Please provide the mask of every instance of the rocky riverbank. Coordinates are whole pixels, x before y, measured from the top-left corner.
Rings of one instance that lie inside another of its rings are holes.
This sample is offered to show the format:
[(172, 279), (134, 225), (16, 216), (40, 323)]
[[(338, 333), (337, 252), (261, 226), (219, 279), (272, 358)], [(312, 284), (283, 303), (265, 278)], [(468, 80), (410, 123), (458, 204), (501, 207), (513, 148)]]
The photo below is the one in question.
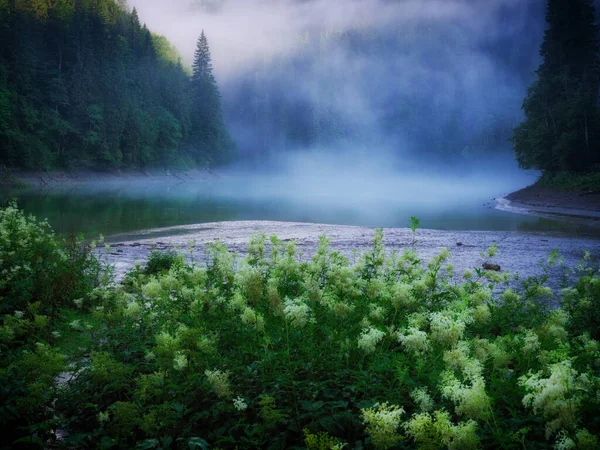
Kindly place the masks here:
[[(351, 261), (357, 257), (354, 250), (366, 251), (371, 245), (374, 229), (362, 227), (263, 221), (209, 223), (145, 231), (134, 236), (113, 236), (109, 252), (106, 256), (108, 262), (114, 265), (119, 279), (138, 262), (143, 263), (153, 249), (168, 251), (179, 249), (197, 262), (205, 262), (205, 248), (207, 243), (220, 240), (232, 251), (243, 255), (246, 251), (246, 244), (254, 233), (276, 235), (284, 241), (295, 240), (300, 257), (307, 260), (314, 254), (321, 235), (326, 234), (331, 240), (331, 248), (349, 257)], [(402, 252), (413, 245), (413, 238), (417, 239), (414, 247), (423, 260), (427, 260), (444, 248), (451, 249), (451, 261), (460, 275), (464, 270), (480, 267), (487, 261), (480, 253), (496, 242), (499, 253), (491, 262), (500, 266), (501, 270), (519, 274), (521, 278), (543, 275), (544, 269), (540, 266), (547, 261), (552, 250), (558, 250), (566, 267), (576, 267), (586, 251), (600, 255), (600, 241), (592, 239), (560, 237), (547, 235), (512, 232), (494, 232), (418, 230), (414, 236), (409, 229), (391, 228), (384, 230), (384, 242), (387, 250)], [(550, 286), (556, 289), (560, 288), (564, 271), (563, 267), (552, 267), (548, 273)]]

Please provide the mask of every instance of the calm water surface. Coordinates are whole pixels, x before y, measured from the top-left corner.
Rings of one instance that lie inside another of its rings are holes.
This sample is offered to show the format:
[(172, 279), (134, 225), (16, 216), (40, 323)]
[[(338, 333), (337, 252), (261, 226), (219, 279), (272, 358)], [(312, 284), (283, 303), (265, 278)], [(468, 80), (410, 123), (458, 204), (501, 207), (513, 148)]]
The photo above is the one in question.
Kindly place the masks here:
[[(106, 186), (98, 185), (92, 186), (80, 185), (13, 191), (0, 191), (0, 201), (4, 206), (14, 197), (22, 209), (41, 218), (46, 218), (56, 231), (63, 234), (83, 233), (88, 237), (102, 235), (133, 234), (139, 230), (207, 222), (250, 220), (269, 220), (367, 226), (372, 227), (408, 227), (412, 215), (421, 218), (421, 228), (445, 230), (475, 230), (549, 232), (571, 235), (600, 235), (597, 230), (584, 225), (560, 220), (552, 220), (494, 210), (495, 203), (488, 193), (480, 195), (461, 195), (457, 193), (448, 198), (420, 197), (418, 188), (405, 195), (353, 195), (348, 197), (340, 196), (336, 189), (306, 192), (293, 186), (275, 187), (267, 183), (251, 184), (223, 182), (173, 184), (157, 185), (134, 183)], [(444, 197), (442, 191), (437, 197)]]

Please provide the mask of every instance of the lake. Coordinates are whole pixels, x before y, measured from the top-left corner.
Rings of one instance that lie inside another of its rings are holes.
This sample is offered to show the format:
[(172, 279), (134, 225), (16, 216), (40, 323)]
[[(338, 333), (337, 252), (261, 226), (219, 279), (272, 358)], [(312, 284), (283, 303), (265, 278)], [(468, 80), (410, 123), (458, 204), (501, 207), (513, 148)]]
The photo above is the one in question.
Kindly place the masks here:
[(46, 218), (55, 230), (60, 234), (82, 233), (91, 238), (101, 234), (117, 239), (123, 234), (133, 234), (140, 230), (208, 222), (254, 220), (286, 221), (378, 227), (408, 227), (412, 216), (420, 217), (422, 229), (545, 232), (576, 236), (597, 235), (596, 230), (584, 225), (562, 220), (554, 220), (511, 213), (494, 209), (494, 195), (499, 197), (520, 186), (498, 184), (497, 188), (482, 190), (475, 187), (474, 182), (448, 182), (432, 190), (424, 184), (415, 184), (415, 180), (355, 180), (320, 184), (314, 180), (282, 179), (251, 179), (235, 178), (204, 181), (147, 183), (138, 181), (115, 183), (76, 184), (8, 191), (0, 191), (0, 202), (5, 206), (12, 198), (16, 198), (20, 207), (40, 218)]

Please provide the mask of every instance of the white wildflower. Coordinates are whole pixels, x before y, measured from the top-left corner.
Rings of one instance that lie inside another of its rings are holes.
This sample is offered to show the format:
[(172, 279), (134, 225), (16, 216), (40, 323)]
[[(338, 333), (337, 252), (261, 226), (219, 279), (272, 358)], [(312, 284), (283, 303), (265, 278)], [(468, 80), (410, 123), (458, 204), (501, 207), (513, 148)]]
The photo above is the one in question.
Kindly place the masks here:
[(369, 317), (374, 320), (383, 320), (385, 316), (385, 309), (381, 306), (373, 303), (369, 305), (370, 310)]
[(554, 447), (557, 450), (571, 450), (576, 448), (576, 444), (568, 435), (563, 429), (558, 435)]
[(412, 293), (412, 285), (405, 283), (396, 283), (393, 287), (391, 298), (391, 302), (394, 309), (398, 309), (401, 307), (410, 307), (414, 305), (416, 301)]
[(464, 321), (452, 317), (451, 313), (447, 312), (435, 312), (430, 314), (431, 339), (441, 344), (450, 346), (454, 345), (462, 338), (466, 325)]
[(490, 291), (486, 289), (479, 289), (471, 295), (471, 302), (473, 306), (477, 306), (482, 305), (488, 303), (491, 299), (492, 296)]
[(141, 304), (137, 302), (133, 301), (133, 302), (128, 303), (124, 310), (124, 314), (126, 317), (133, 318), (138, 318), (141, 314), (143, 309)]
[(361, 334), (358, 339), (358, 347), (368, 354), (372, 353), (376, 350), (376, 345), (385, 337), (385, 333), (373, 327), (368, 328), (363, 330)]
[(463, 370), (469, 361), (470, 352), (469, 343), (465, 341), (461, 341), (451, 349), (444, 352), (443, 359), (448, 368), (452, 370), (457, 371)]
[(485, 390), (485, 384), (483, 376), (476, 374), (482, 370), (475, 362), (477, 360), (473, 360), (473, 364), (467, 366), (465, 372), (472, 372), (467, 374), (467, 377), (471, 379), (469, 384), (460, 382), (451, 372), (445, 372), (442, 377), (442, 382), (440, 388), (442, 392), (442, 396), (451, 400), (456, 406), (456, 412), (460, 415), (464, 415), (472, 419), (483, 419), (488, 417), (490, 410), (490, 400)]
[(220, 370), (210, 370), (206, 369), (205, 374), (208, 379), (209, 384), (212, 386), (216, 393), (220, 397), (230, 397), (232, 393), (229, 378), (229, 372), (224, 372)]
[(242, 397), (238, 396), (237, 398), (233, 399), (233, 403), (236, 410), (239, 411), (243, 411), (247, 409), (248, 407), (247, 403), (246, 402)]
[(404, 412), (403, 408), (393, 405), (384, 404), (375, 404), (372, 408), (362, 409), (361, 412), (362, 421), (366, 426), (366, 432), (371, 438), (375, 447), (379, 449), (385, 450), (395, 445), (401, 438), (398, 432), (401, 416)]
[(519, 377), (519, 384), (527, 389), (527, 393), (522, 400), (524, 406), (532, 408), (535, 414), (540, 413), (549, 421), (546, 427), (546, 437), (548, 438), (555, 432), (563, 428), (568, 428), (576, 424), (578, 416), (577, 411), (582, 401), (588, 394), (591, 384), (589, 377), (585, 374), (580, 374), (573, 368), (570, 360), (566, 360), (549, 366), (550, 374), (549, 378), (544, 378), (542, 373), (530, 373), (526, 376)]
[(473, 319), (476, 324), (485, 324), (490, 321), (491, 316), (491, 312), (487, 304), (479, 305), (473, 309)]
[(98, 422), (101, 424), (105, 423), (109, 421), (109, 414), (106, 410), (105, 412), (102, 412), (98, 413), (97, 418)]
[(410, 395), (413, 400), (418, 406), (421, 412), (427, 412), (433, 409), (434, 403), (426, 388), (417, 388), (412, 391)]
[(418, 355), (422, 354), (430, 350), (430, 345), (427, 333), (416, 328), (410, 326), (405, 333), (399, 333), (397, 334), (399, 342), (408, 350)]
[(529, 356), (535, 353), (540, 350), (541, 344), (537, 335), (533, 330), (526, 330), (524, 333), (518, 336), (519, 341), (521, 345), (521, 350), (524, 355)]
[(173, 361), (173, 366), (175, 370), (180, 371), (184, 370), (188, 365), (188, 359), (184, 352), (182, 351), (177, 351), (174, 356)]
[(284, 302), (284, 310), (283, 310), (285, 317), (290, 323), (292, 327), (299, 328), (303, 328), (309, 321), (311, 309), (307, 304), (298, 299), (286, 299)]

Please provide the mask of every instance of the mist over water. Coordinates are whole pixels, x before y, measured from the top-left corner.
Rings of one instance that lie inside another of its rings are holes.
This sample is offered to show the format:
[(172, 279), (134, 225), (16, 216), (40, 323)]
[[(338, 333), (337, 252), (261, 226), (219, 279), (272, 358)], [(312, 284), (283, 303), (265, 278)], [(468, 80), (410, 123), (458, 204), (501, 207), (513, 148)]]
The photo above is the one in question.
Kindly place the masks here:
[[(372, 227), (408, 227), (412, 215), (420, 217), (422, 228), (441, 229), (534, 231), (560, 231), (577, 234), (578, 229), (568, 224), (494, 210), (495, 199), (533, 182), (537, 174), (520, 171), (509, 158), (498, 159), (485, 168), (464, 167), (461, 172), (455, 168), (431, 170), (407, 161), (405, 169), (375, 158), (355, 154), (342, 158), (321, 154), (302, 153), (279, 158), (261, 167), (240, 166), (218, 171), (218, 175), (208, 180), (195, 179), (184, 182), (174, 178), (152, 182), (146, 177), (134, 177), (75, 186), (54, 187), (50, 189), (36, 189), (18, 193), (19, 204), (27, 211), (48, 219), (59, 232), (84, 232), (88, 235), (130, 233), (146, 229), (208, 222), (246, 220), (268, 220), (367, 226)], [(1, 200), (7, 201), (13, 194)]]

